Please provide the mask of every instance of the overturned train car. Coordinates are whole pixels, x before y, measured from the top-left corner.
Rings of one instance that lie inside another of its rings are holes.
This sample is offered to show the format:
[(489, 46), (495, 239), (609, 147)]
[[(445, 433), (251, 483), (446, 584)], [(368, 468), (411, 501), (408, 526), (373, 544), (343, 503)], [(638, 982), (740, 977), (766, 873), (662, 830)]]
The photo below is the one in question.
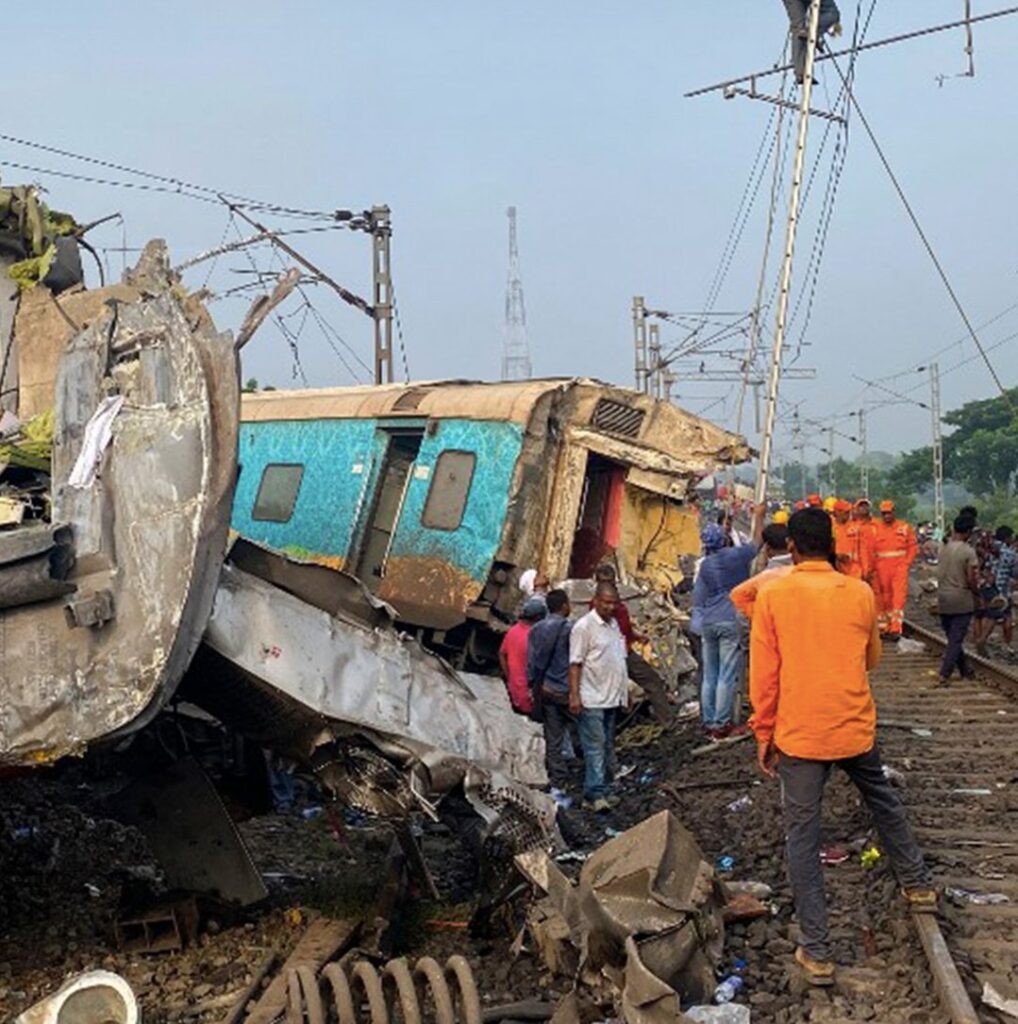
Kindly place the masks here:
[(585, 577), (605, 557), (615, 561), (623, 576), (658, 580), (675, 578), (678, 556), (698, 549), (696, 517), (688, 502), (697, 480), (723, 463), (742, 461), (749, 452), (741, 439), (664, 401), (583, 378), (487, 383), (457, 381), (384, 386), (261, 392), (243, 396), (239, 456), (241, 466), (231, 525), (241, 535), (263, 545), (353, 574), (395, 609), (403, 626), (415, 627), (428, 645), (461, 654), (467, 663), (489, 660), (496, 637), (518, 608), (520, 573), (537, 566), (554, 579)]

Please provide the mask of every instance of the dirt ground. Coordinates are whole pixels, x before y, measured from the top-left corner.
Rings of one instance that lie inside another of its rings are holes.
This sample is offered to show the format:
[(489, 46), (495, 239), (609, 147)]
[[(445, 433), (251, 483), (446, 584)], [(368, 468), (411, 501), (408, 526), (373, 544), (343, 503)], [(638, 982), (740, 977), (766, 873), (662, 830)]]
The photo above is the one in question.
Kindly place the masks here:
[[(245, 915), (207, 909), (197, 944), (182, 952), (131, 956), (115, 949), (112, 925), (119, 901), (156, 870), (140, 835), (89, 812), (98, 795), (71, 770), (6, 782), (0, 808), (0, 916), (0, 1019), (8, 1020), (76, 972), (101, 967), (121, 972), (136, 989), (147, 1023), (218, 1021), (271, 948), (289, 949), (312, 914), (355, 915), (371, 903), (390, 833), (384, 824), (357, 820), (337, 832), (325, 817), (265, 815), (240, 826), (272, 893), (265, 905)], [(876, 1020), (890, 1024), (936, 1020), (929, 980), (909, 926), (895, 900), (893, 880), (884, 865), (867, 871), (859, 860), (871, 837), (868, 817), (850, 786), (836, 776), (829, 787), (825, 813), (827, 841), (846, 846), (850, 860), (827, 871), (837, 961), (848, 967), (838, 990), (802, 992), (791, 961), (796, 935), (783, 863), (778, 786), (755, 773), (752, 742), (742, 742), (693, 759), (689, 751), (703, 742), (695, 721), (672, 727), (644, 746), (630, 747), (623, 731), (619, 757), (626, 774), (617, 785), (622, 804), (608, 815), (566, 812), (566, 830), (579, 850), (588, 852), (610, 835), (667, 806), (693, 831), (710, 861), (727, 856), (735, 861), (728, 878), (766, 882), (774, 889), (771, 918), (728, 928), (722, 976), (743, 959), (745, 987), (739, 998), (751, 1005), (754, 1022)], [(492, 1005), (538, 994), (551, 999), (569, 989), (568, 979), (552, 979), (527, 948), (514, 960), (508, 949), (525, 912), (525, 895), (495, 917), (489, 936), (476, 939), (465, 930), (477, 892), (473, 862), (441, 826), (428, 825), (421, 840), (443, 897), (438, 903), (415, 896), (404, 909), (394, 952), (410, 955), (464, 953), (473, 964), (484, 1001)], [(575, 876), (580, 864), (564, 861), (562, 868)], [(691, 787), (669, 794), (660, 783)], [(730, 807), (747, 796), (751, 804)]]

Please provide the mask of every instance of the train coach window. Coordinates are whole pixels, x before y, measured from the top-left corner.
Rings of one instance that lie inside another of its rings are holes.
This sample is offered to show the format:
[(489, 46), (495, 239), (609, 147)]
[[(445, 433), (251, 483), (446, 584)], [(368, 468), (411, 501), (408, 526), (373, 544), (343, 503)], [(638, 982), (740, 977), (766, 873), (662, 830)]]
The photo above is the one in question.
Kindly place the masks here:
[(441, 453), (438, 458), (422, 516), (423, 525), (429, 528), (452, 531), (458, 529), (462, 521), (477, 458), (473, 452), (449, 450)]
[(252, 513), (253, 520), (280, 522), (288, 522), (292, 516), (303, 476), (304, 466), (300, 464), (269, 464), (264, 470)]

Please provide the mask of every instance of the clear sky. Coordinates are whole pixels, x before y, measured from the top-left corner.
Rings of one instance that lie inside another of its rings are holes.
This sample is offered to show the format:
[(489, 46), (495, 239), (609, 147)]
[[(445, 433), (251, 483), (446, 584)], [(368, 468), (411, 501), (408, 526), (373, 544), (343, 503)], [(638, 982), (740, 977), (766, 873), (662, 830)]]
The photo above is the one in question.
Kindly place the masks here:
[[(534, 371), (540, 375), (588, 375), (632, 383), (631, 300), (639, 292), (653, 308), (702, 310), (773, 107), (750, 99), (682, 98), (686, 90), (774, 64), (787, 24), (781, 0), (629, 0), (512, 0), (387, 0), (277, 4), (261, 0), (127, 4), (92, 0), (5, 11), (7, 92), (0, 132), (272, 201), (321, 210), (389, 203), (394, 213), (394, 276), (412, 378), (492, 378), (498, 374), (506, 268), (506, 205), (519, 207), (521, 255)], [(975, 323), (980, 324), (1018, 302), (1015, 186), (1017, 17), (976, 27), (976, 79), (936, 79), (964, 68), (961, 30), (861, 55), (857, 94)], [(788, 382), (783, 394), (817, 420), (888, 397), (853, 380), (912, 369), (965, 333), (863, 132), (854, 123), (800, 365), (817, 367), (815, 382)], [(0, 140), (0, 172), (5, 182), (39, 179), (53, 203), (87, 221), (120, 210), (126, 223), (97, 229), (93, 241), (110, 249), (161, 234), (179, 260), (236, 235), (221, 207), (162, 193), (131, 191), (3, 167), (5, 161), (125, 180), (124, 176)], [(370, 294), (370, 246), (367, 237), (340, 232), (296, 237), (294, 242), (355, 292)], [(766, 197), (762, 189), (715, 304), (718, 310), (749, 310), (763, 247)], [(960, 17), (963, 0), (877, 0), (870, 40)], [(894, 450), (927, 442), (930, 416), (917, 406), (874, 408), (869, 417), (870, 447)], [(270, 326), (245, 354), (245, 374), (279, 386), (295, 385), (291, 354), (279, 331)], [(301, 364), (310, 384), (350, 383), (351, 375), (310, 319), (298, 341)], [(371, 322), (316, 288), (313, 303), (361, 358), (370, 362)], [(680, 404), (732, 423), (735, 393), (727, 385), (679, 380)], [(986, 370), (975, 360), (943, 378), (944, 408), (994, 392)], [(836, 132), (832, 132), (803, 220), (799, 267), (809, 258)], [(220, 292), (244, 282), (245, 256), (221, 258), (209, 282)], [(220, 326), (236, 327), (249, 300), (232, 295), (212, 305)], [(1016, 384), (1018, 339), (991, 352), (1005, 383)], [(985, 329), (988, 346), (1018, 331), (1018, 307)], [(973, 354), (964, 340), (939, 356), (944, 371)], [(921, 375), (914, 372), (888, 385), (925, 398)], [(857, 2), (841, 0), (847, 36), (853, 29)], [(835, 91), (834, 71), (825, 71), (816, 104)], [(975, 0), (976, 14), (1006, 5), (996, 0)], [(810, 152), (815, 153), (825, 123), (813, 122)], [(275, 266), (267, 250), (254, 251), (259, 268)], [(839, 439), (838, 452), (851, 458), (859, 449)], [(119, 269), (120, 253), (105, 253), (112, 268)]]

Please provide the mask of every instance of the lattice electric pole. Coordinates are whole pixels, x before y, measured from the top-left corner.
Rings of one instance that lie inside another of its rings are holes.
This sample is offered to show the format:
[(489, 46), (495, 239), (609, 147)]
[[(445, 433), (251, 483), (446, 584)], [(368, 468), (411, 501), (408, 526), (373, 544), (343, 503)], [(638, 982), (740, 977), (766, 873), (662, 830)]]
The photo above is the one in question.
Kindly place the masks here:
[(532, 370), (527, 335), (523, 287), (520, 272), (517, 236), (517, 211), (514, 205), (507, 209), (509, 224), (509, 264), (506, 293), (501, 378), (505, 380), (525, 380), (531, 377)]
[(373, 240), (373, 295), (372, 312), (374, 323), (374, 367), (376, 384), (392, 383), (393, 377), (392, 340), (392, 321), (393, 315), (390, 255), (391, 223), (389, 206), (373, 206), (370, 212), (370, 230)]
[(657, 399), (662, 398), (662, 381), (663, 367), (661, 353), (660, 332), (658, 323), (654, 323), (649, 326), (649, 341), (648, 346), (649, 358), (647, 392)]
[(945, 510), (943, 452), (941, 421), (941, 407), (939, 365), (934, 361), (929, 367), (931, 390), (932, 444), (934, 484), (934, 521), (942, 536), (945, 528)]
[(634, 296), (632, 308), (634, 355), (634, 387), (637, 392), (647, 392), (648, 372), (647, 313), (644, 296)]

